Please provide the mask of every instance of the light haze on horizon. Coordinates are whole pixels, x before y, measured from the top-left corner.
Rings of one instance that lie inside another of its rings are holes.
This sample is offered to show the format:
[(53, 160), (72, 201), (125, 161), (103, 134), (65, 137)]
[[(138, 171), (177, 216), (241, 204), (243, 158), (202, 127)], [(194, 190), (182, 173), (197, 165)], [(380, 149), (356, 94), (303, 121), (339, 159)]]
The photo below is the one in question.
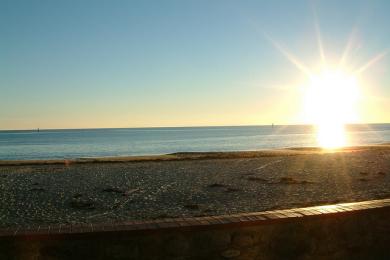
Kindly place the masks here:
[[(331, 63), (337, 63), (342, 55), (349, 39), (353, 39), (347, 63), (354, 70), (374, 57), (390, 48), (390, 1), (221, 1), (38, 1), (0, 0), (0, 129), (69, 128), (98, 128), (176, 126), (247, 125), (310, 123), (301, 118), (302, 100), (302, 86), (307, 84), (307, 77), (298, 69), (267, 39), (267, 35), (285, 47), (309, 67), (317, 67), (320, 62), (315, 23), (317, 18), (326, 57)], [(386, 55), (357, 77), (362, 93), (359, 123), (390, 123), (390, 55)]]

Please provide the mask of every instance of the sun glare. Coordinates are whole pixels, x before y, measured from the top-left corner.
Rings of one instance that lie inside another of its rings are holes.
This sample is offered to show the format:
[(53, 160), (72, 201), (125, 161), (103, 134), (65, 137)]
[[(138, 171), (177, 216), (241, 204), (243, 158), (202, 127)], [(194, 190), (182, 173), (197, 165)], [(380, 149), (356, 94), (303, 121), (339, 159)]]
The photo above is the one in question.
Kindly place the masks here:
[(305, 111), (308, 120), (316, 125), (317, 131), (317, 139), (318, 143), (321, 147), (331, 149), (341, 147), (347, 145), (347, 137), (345, 131), (345, 124), (357, 121), (356, 104), (359, 94), (358, 84), (355, 76), (346, 73), (340, 70), (324, 70), (319, 75), (310, 75), (310, 82), (306, 89), (305, 106)]
[[(267, 34), (263, 34), (279, 52), (284, 55), (287, 60), (309, 78), (309, 84), (306, 85), (303, 92), (304, 98), (303, 121), (310, 124), (315, 124), (317, 131), (317, 142), (319, 146), (328, 149), (336, 149), (348, 145), (348, 136), (345, 129), (347, 123), (359, 123), (357, 103), (360, 98), (359, 83), (358, 85), (357, 77), (386, 56), (390, 50), (386, 50), (374, 56), (365, 63), (357, 68), (354, 68), (353, 72), (347, 71), (347, 59), (354, 45), (354, 34), (355, 30), (351, 33), (344, 51), (337, 65), (332, 67), (326, 57), (324, 47), (321, 38), (321, 33), (317, 19), (315, 19), (315, 25), (318, 47), (321, 60), (320, 67), (322, 70), (316, 75), (312, 69)], [(330, 60), (331, 63), (335, 61)]]

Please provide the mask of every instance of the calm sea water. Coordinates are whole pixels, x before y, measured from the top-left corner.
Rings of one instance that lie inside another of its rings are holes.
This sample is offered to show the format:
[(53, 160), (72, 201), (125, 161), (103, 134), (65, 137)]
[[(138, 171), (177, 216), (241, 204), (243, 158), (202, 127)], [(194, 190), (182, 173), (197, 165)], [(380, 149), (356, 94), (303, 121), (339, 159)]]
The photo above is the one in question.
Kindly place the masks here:
[[(59, 130), (23, 131), (0, 131), (0, 160), (43, 159), (93, 157), (164, 154), (178, 152), (203, 151), (231, 151), (254, 150), (291, 147), (308, 147), (317, 146), (315, 133), (315, 129), (311, 126), (244, 126), (222, 127), (191, 127), (169, 128), (105, 129)], [(372, 124), (370, 125), (352, 125), (347, 127), (349, 145), (360, 145), (390, 142), (390, 124)]]

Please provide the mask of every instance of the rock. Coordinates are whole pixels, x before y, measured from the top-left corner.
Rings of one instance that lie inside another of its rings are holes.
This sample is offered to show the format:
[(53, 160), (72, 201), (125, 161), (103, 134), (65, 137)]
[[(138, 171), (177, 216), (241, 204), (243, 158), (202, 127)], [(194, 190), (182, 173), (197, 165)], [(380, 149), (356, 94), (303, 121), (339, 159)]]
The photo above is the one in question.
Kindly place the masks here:
[(240, 251), (236, 249), (228, 249), (224, 251), (221, 254), (222, 257), (227, 258), (232, 258), (236, 257), (240, 255)]
[(71, 207), (77, 209), (89, 209), (87, 210), (95, 209), (95, 206), (93, 201), (89, 199), (82, 199), (78, 198), (78, 199), (73, 198), (70, 203)]

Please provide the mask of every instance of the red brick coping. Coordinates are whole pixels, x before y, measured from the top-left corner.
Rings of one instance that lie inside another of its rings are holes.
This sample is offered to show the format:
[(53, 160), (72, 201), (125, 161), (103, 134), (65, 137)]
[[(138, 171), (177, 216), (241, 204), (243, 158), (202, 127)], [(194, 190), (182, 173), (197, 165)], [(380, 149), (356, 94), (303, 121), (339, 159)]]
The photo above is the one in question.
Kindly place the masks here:
[(68, 225), (56, 225), (25, 227), (0, 228), (0, 237), (16, 237), (25, 236), (29, 237), (42, 236), (48, 236), (78, 234), (89, 234), (94, 233), (117, 232), (148, 231), (167, 229), (198, 228), (221, 227), (235, 225), (258, 225), (267, 224), (271, 222), (288, 220), (300, 218), (335, 216), (335, 215), (356, 213), (376, 208), (385, 208), (390, 207), (390, 198), (387, 199), (329, 205), (269, 211), (216, 216), (204, 217), (176, 218), (165, 219), (145, 221), (135, 221), (112, 223), (104, 223)]

